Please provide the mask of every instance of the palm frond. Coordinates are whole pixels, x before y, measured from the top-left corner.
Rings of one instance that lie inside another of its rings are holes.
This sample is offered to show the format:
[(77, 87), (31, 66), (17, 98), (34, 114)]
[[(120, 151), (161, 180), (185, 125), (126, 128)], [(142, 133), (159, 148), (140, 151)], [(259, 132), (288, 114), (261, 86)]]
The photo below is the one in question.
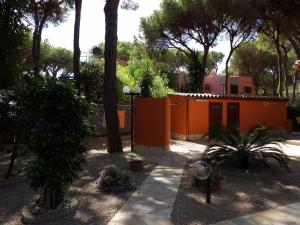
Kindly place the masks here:
[[(253, 159), (261, 163), (267, 167), (269, 167), (269, 161), (274, 160), (281, 166), (285, 167), (288, 171), (288, 156), (283, 152), (282, 148), (282, 144), (286, 139), (286, 133), (282, 129), (276, 128), (268, 128), (261, 126), (255, 126), (249, 130), (245, 135), (241, 134), (240, 129), (236, 128), (229, 130), (225, 128), (218, 131), (215, 135), (215, 139), (221, 142), (221, 144), (214, 144), (210, 145), (208, 150), (203, 155), (212, 161), (221, 162), (225, 161), (230, 158), (235, 158), (241, 161), (242, 164), (248, 163), (249, 158)], [(245, 168), (249, 165), (244, 165)]]

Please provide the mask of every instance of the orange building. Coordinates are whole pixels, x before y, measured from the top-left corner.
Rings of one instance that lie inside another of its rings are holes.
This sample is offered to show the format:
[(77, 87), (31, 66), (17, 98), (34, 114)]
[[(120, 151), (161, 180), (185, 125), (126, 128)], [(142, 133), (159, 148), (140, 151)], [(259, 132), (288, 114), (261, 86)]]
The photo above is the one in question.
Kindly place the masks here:
[(187, 140), (198, 139), (220, 126), (228, 127), (236, 125), (240, 126), (242, 132), (246, 132), (252, 127), (256, 125), (262, 125), (268, 127), (281, 127), (291, 132), (292, 126), (292, 122), (287, 119), (287, 107), (288, 99), (275, 97), (252, 96), (240, 95), (226, 95), (204, 94), (175, 93), (168, 96), (171, 100), (171, 138)]

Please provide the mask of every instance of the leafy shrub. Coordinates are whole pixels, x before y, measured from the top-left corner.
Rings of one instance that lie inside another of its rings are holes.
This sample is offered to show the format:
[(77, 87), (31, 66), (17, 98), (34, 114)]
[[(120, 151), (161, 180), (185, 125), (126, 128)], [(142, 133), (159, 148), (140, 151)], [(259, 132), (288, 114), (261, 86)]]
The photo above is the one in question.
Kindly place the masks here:
[(128, 67), (124, 67), (118, 66), (117, 71), (118, 69), (118, 78), (119, 84), (118, 89), (121, 91), (118, 91), (118, 97), (122, 99), (126, 98), (121, 92), (123, 86), (128, 85), (133, 91), (136, 85), (141, 86), (141, 97), (145, 98), (154, 97), (164, 97), (168, 95), (168, 93), (172, 91), (168, 86), (169, 81), (168, 77), (164, 74), (158, 73), (155, 72), (153, 63), (150, 58), (143, 54), (138, 57), (134, 55), (130, 57)]
[(103, 92), (104, 86), (103, 88), (104, 80), (104, 65), (103, 61), (98, 60), (98, 61), (95, 60), (88, 63), (82, 63), (80, 78), (81, 88), (87, 100), (91, 102), (97, 103), (101, 103), (103, 100)]
[(114, 166), (109, 166), (101, 171), (99, 174), (99, 177), (96, 182), (97, 188), (99, 190), (105, 193), (109, 193), (114, 194), (122, 192), (131, 191), (137, 190), (135, 185), (130, 183), (130, 176), (126, 173), (124, 173)]
[(285, 167), (288, 171), (288, 157), (283, 151), (281, 146), (279, 142), (282, 142), (286, 140), (286, 133), (281, 129), (273, 129), (260, 126), (257, 126), (250, 129), (246, 134), (242, 134), (239, 128), (235, 127), (231, 129), (224, 128), (218, 131), (214, 135), (215, 139), (221, 143), (214, 144), (210, 145), (208, 150), (204, 153), (204, 157), (208, 159), (210, 162), (217, 163), (232, 161), (238, 162), (238, 163), (242, 169), (248, 170), (250, 162), (257, 162), (265, 166), (269, 167), (270, 160), (276, 161), (279, 165)]
[(28, 164), (26, 170), (26, 176), (31, 186), (35, 190), (41, 190), (43, 202), (47, 208), (56, 208), (63, 199), (63, 194), (66, 186), (72, 183), (81, 169), (85, 159), (83, 154), (86, 150), (86, 146), (87, 138), (91, 130), (87, 121), (90, 111), (90, 106), (85, 99), (77, 95), (75, 90), (70, 83), (65, 83), (56, 79), (51, 79), (44, 82), (31, 82), (19, 92), (17, 107), (17, 116), (20, 121), (20, 136), (27, 145), (33, 156), (32, 160)]
[(14, 99), (14, 92), (9, 90), (0, 90), (0, 134), (2, 133), (7, 134), (11, 134), (15, 133), (15, 125), (16, 127), (15, 118), (15, 105), (13, 101)]

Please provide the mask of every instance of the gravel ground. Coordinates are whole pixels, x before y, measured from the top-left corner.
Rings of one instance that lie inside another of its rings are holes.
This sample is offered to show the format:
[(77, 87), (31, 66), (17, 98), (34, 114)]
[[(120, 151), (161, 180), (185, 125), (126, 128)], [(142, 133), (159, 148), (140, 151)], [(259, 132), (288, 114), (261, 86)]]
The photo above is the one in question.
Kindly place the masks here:
[[(124, 154), (107, 154), (105, 142), (105, 138), (93, 138), (89, 147), (89, 151), (87, 157), (87, 163), (84, 169), (80, 174), (80, 178), (70, 187), (67, 196), (74, 197), (79, 200), (78, 210), (73, 214), (65, 214), (61, 212), (56, 212), (42, 216), (41, 215), (36, 225), (73, 225), (78, 224), (99, 225), (106, 224), (130, 197), (132, 193), (124, 193), (116, 195), (107, 195), (97, 192), (95, 182), (99, 172), (103, 168), (109, 165), (116, 165), (123, 170), (128, 170), (128, 165)], [(36, 197), (21, 176), (15, 176), (9, 181), (0, 178), (0, 225), (17, 225), (22, 224), (20, 220), (21, 216), (21, 209), (32, 201)], [(132, 174), (132, 181), (139, 186), (153, 169), (154, 165), (146, 162), (145, 171)], [(3, 154), (0, 158), (0, 174), (2, 177), (6, 170), (9, 157)], [(123, 141), (125, 147), (125, 152), (128, 151), (129, 141), (129, 137), (125, 137)], [(24, 160), (20, 159), (16, 162), (16, 171), (24, 164)]]
[(278, 168), (276, 168), (271, 171), (267, 171), (256, 173), (245, 174), (238, 170), (234, 170), (226, 168), (222, 169), (225, 180), (221, 190), (212, 194), (211, 202), (208, 206), (205, 202), (205, 194), (198, 191), (197, 188), (191, 186), (191, 181), (188, 163), (186, 165), (173, 209), (172, 216), (172, 220), (175, 225), (205, 225), (266, 210), (280, 206), (300, 201), (300, 157), (293, 157), (290, 163), (292, 172), (290, 173)]

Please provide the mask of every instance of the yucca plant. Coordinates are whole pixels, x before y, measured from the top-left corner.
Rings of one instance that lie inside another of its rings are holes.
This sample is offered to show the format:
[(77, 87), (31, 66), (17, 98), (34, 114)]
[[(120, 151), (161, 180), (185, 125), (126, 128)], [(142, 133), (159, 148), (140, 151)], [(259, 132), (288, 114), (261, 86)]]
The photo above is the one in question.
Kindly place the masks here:
[(233, 160), (237, 161), (241, 168), (248, 171), (250, 162), (255, 161), (269, 167), (269, 162), (273, 160), (277, 162), (281, 166), (289, 170), (288, 163), (288, 156), (283, 152), (281, 142), (284, 142), (286, 139), (286, 134), (283, 130), (278, 128), (274, 129), (268, 128), (261, 126), (255, 126), (246, 133), (242, 134), (239, 127), (235, 127), (230, 129), (223, 128), (216, 132), (213, 136), (217, 143), (210, 145), (208, 149), (204, 154), (204, 157), (208, 159), (212, 163), (221, 163), (229, 160)]

